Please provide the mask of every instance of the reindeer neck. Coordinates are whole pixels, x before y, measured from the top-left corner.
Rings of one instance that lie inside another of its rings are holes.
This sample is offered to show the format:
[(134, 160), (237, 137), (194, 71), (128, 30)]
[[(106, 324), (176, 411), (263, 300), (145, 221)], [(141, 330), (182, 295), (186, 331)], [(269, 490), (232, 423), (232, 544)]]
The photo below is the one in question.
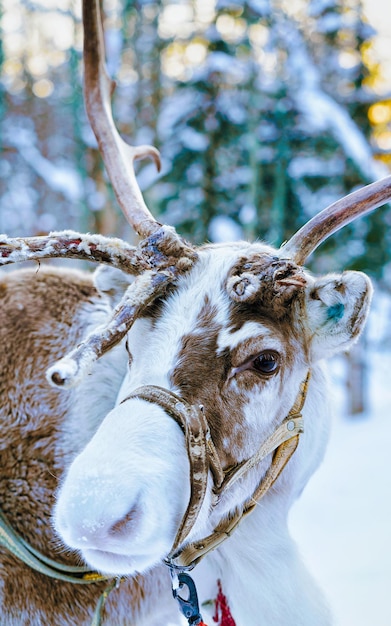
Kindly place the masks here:
[(218, 581), (221, 581), (221, 586), (236, 626), (252, 626), (278, 624), (299, 624), (303, 626), (327, 626), (331, 623), (329, 613), (323, 598), (311, 576), (302, 563), (294, 542), (289, 533), (287, 523), (287, 509), (281, 506), (281, 500), (270, 495), (257, 508), (239, 527), (231, 537), (214, 553), (204, 559), (195, 569), (192, 574), (198, 589), (204, 620), (208, 623), (213, 623), (214, 604), (218, 593)]

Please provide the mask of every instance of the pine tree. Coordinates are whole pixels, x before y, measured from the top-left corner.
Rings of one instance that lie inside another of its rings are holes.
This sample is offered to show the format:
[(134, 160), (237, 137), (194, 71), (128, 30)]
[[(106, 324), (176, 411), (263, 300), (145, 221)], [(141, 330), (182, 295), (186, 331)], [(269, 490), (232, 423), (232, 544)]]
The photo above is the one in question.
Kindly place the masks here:
[[(213, 236), (220, 220), (220, 230), (223, 225), (241, 234), (240, 211), (248, 201), (251, 174), (248, 157), (248, 119), (247, 110), (250, 104), (254, 73), (247, 27), (252, 18), (245, 15), (247, 5), (236, 4), (232, 9), (218, 7), (212, 21), (191, 33), (190, 37), (168, 43), (166, 52), (191, 57), (192, 51), (197, 50), (206, 58), (201, 64), (183, 68), (183, 75), (177, 78), (163, 104), (159, 125), (162, 140), (171, 163), (170, 173), (165, 178), (170, 184), (162, 188), (164, 197), (160, 207), (164, 215), (194, 240), (199, 242)], [(223, 37), (224, 30), (232, 32), (230, 36)], [(226, 221), (221, 223), (222, 216)]]
[[(359, 186), (388, 173), (380, 159), (374, 159), (370, 141), (376, 99), (369, 89), (373, 67), (368, 63), (372, 32), (362, 18), (361, 0), (313, 0), (292, 5), (288, 0), (219, 0), (215, 5), (184, 0), (173, 5), (157, 0), (126, 0), (107, 4), (105, 26), (110, 71), (118, 84), (114, 99), (114, 115), (121, 133), (137, 143), (157, 143), (163, 158), (163, 175), (157, 179), (152, 165), (142, 165), (139, 179), (152, 211), (196, 242), (218, 238), (263, 237), (277, 246), (318, 210)], [(41, 25), (51, 12), (39, 5), (21, 3), (18, 7), (6, 3), (4, 11), (19, 11), (26, 41), (38, 37), (46, 71), (21, 49), (18, 69), (8, 52), (6, 34), (4, 38), (3, 89), (3, 167), (0, 171), (2, 229), (18, 235), (22, 226), (31, 232), (66, 227), (95, 229), (130, 237), (112, 193), (84, 112), (81, 87), (80, 15), (57, 13), (62, 19), (74, 19), (75, 34), (63, 50)], [(382, 266), (390, 262), (390, 229), (383, 226), (391, 221), (388, 207), (358, 221), (328, 241), (311, 262), (318, 271), (342, 266), (366, 269), (379, 276)], [(20, 139), (30, 146), (30, 161)]]
[[(369, 142), (371, 128), (367, 118), (372, 96), (365, 87), (368, 71), (363, 61), (362, 49), (370, 44), (371, 29), (363, 22), (360, 0), (331, 0), (327, 3), (313, 0), (305, 13), (287, 15), (287, 3), (235, 3), (234, 9), (222, 2), (217, 4), (213, 20), (207, 29), (193, 33), (180, 43), (185, 51), (196, 40), (203, 42), (206, 57), (201, 67), (180, 76), (161, 113), (163, 149), (171, 160), (172, 167), (161, 185), (163, 215), (197, 241), (214, 234), (211, 228), (217, 217), (225, 216), (238, 224), (237, 232), (249, 236), (260, 236), (278, 245), (311, 216), (330, 203), (354, 189), (386, 174), (387, 170), (375, 161)], [(365, 220), (360, 220), (331, 239), (319, 252), (316, 258), (317, 270), (343, 266), (378, 271), (389, 258), (389, 238), (380, 227), (389, 211), (385, 208)], [(241, 77), (233, 89), (228, 84), (237, 64), (241, 64)], [(242, 35), (236, 38), (232, 35), (239, 20)], [(166, 47), (179, 45), (177, 38)]]

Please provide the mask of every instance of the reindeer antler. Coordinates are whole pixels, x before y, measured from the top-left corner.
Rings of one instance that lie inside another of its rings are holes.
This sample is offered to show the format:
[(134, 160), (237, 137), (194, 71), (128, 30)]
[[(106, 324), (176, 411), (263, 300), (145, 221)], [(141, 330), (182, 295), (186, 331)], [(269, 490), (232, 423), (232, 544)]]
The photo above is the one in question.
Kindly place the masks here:
[(113, 120), (111, 105), (111, 96), (115, 85), (108, 75), (105, 63), (105, 52), (99, 0), (83, 0), (84, 54), (84, 91), (87, 114), (95, 135), (116, 196), (124, 214), (129, 223), (140, 236), (151, 242), (143, 248), (154, 249), (154, 253), (159, 259), (159, 266), (170, 265), (161, 258), (164, 257), (186, 258), (189, 262), (188, 267), (194, 262), (196, 255), (193, 247), (183, 240), (173, 228), (161, 225), (152, 215), (146, 205), (136, 179), (134, 168), (134, 160), (150, 156), (160, 170), (160, 154), (154, 146), (130, 146), (120, 137)]
[(98, 142), (101, 153), (119, 203), (128, 222), (141, 237), (147, 239), (136, 248), (119, 239), (113, 239), (96, 235), (87, 235), (65, 231), (51, 234), (42, 238), (9, 238), (5, 235), (0, 235), (0, 265), (27, 260), (38, 260), (51, 257), (78, 258), (110, 264), (132, 274), (138, 274), (148, 268), (164, 269), (181, 259), (188, 260), (179, 264), (183, 271), (191, 266), (196, 257), (194, 249), (177, 234), (174, 228), (163, 226), (153, 218), (144, 201), (135, 177), (134, 160), (150, 156), (160, 169), (160, 153), (152, 146), (132, 147), (122, 140), (114, 124), (111, 108), (111, 96), (114, 84), (108, 76), (105, 65), (105, 54), (99, 0), (84, 0), (83, 5), (85, 80), (85, 97), (87, 113)]
[(189, 270), (197, 259), (195, 249), (181, 238), (172, 227), (162, 225), (153, 218), (144, 201), (135, 177), (134, 160), (148, 156), (152, 158), (160, 170), (160, 157), (156, 148), (149, 146), (132, 147), (122, 140), (114, 124), (110, 102), (114, 85), (108, 75), (105, 65), (105, 54), (99, 0), (83, 0), (85, 84), (85, 98), (87, 113), (118, 201), (128, 222), (143, 239), (137, 247), (131, 246), (123, 240), (68, 231), (53, 233), (45, 237), (15, 238), (0, 235), (0, 265), (20, 261), (56, 257), (85, 259), (111, 265), (131, 274), (141, 274), (127, 290), (106, 326), (94, 331), (73, 351), (49, 370), (48, 377), (51, 383), (61, 386), (69, 386), (77, 382), (88, 372), (93, 362), (109, 350), (122, 339), (133, 323), (153, 300), (164, 295), (168, 287), (174, 284), (180, 275)]
[(134, 166), (134, 160), (146, 157), (151, 157), (160, 171), (160, 154), (153, 146), (145, 146), (133, 147), (127, 144), (119, 135), (113, 120), (110, 103), (111, 96), (115, 85), (108, 75), (105, 63), (103, 33), (100, 12), (99, 0), (83, 0), (84, 49), (84, 80), (86, 109), (91, 126), (97, 139), (100, 150), (118, 201), (128, 221), (137, 233), (144, 238), (156, 232), (162, 226), (153, 217), (145, 203), (135, 177)]
[(138, 252), (141, 257), (140, 270), (149, 269), (130, 286), (105, 327), (93, 332), (73, 351), (48, 370), (48, 380), (55, 385), (68, 387), (78, 382), (90, 369), (94, 361), (108, 351), (122, 339), (134, 322), (154, 299), (164, 294), (169, 286), (174, 284), (180, 274), (190, 269), (197, 258), (195, 250), (180, 237), (172, 227), (162, 225), (155, 220), (145, 204), (136, 180), (133, 160), (147, 156), (152, 157), (159, 170), (160, 160), (158, 151), (152, 146), (131, 147), (122, 140), (114, 124), (110, 102), (113, 84), (106, 71), (104, 45), (99, 0), (83, 0), (85, 84), (85, 97), (87, 113), (120, 206), (129, 223), (140, 236), (145, 238), (139, 245)]
[(0, 266), (22, 261), (61, 257), (93, 261), (110, 265), (130, 274), (137, 274), (149, 267), (147, 259), (140, 253), (140, 249), (130, 245), (120, 239), (104, 237), (100, 235), (82, 234), (71, 231), (52, 232), (46, 236), (22, 238), (11, 238), (5, 235), (0, 235)]
[(174, 282), (176, 277), (172, 270), (168, 269), (164, 271), (148, 271), (139, 276), (135, 280), (128, 288), (107, 324), (91, 333), (78, 347), (48, 369), (47, 378), (51, 384), (66, 388), (78, 383), (84, 376), (90, 372), (95, 361), (112, 348), (126, 335), (133, 323), (157, 297), (164, 294), (168, 286)]
[(391, 199), (391, 175), (379, 181), (375, 182), (352, 193), (332, 204), (311, 219), (284, 244), (280, 247), (279, 256), (270, 259), (258, 257), (252, 262), (245, 260), (244, 264), (239, 263), (232, 268), (226, 287), (229, 295), (235, 302), (249, 302), (259, 300), (266, 302), (271, 299), (274, 314), (278, 317), (284, 314), (287, 305), (294, 295), (305, 288), (306, 280), (302, 271), (302, 266), (309, 255), (328, 237), (355, 219), (372, 211)]
[(375, 182), (348, 195), (329, 206), (315, 216), (290, 238), (288, 242), (281, 246), (281, 257), (291, 259), (299, 265), (302, 265), (310, 254), (328, 237), (358, 217), (367, 214), (385, 203), (391, 199), (391, 175), (379, 181)]

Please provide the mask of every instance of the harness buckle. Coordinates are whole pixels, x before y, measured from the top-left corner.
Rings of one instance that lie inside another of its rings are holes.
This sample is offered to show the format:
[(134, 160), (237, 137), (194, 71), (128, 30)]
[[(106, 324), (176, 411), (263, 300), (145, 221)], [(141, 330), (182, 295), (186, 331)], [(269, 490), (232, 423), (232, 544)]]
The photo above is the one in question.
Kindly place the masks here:
[[(177, 600), (182, 613), (188, 621), (189, 626), (197, 625), (203, 623), (203, 619), (200, 613), (197, 590), (196, 591), (196, 586), (192, 578), (187, 574), (183, 572), (177, 573), (172, 571), (173, 587), (173, 597)], [(183, 591), (189, 596), (187, 598), (183, 598), (179, 593)]]

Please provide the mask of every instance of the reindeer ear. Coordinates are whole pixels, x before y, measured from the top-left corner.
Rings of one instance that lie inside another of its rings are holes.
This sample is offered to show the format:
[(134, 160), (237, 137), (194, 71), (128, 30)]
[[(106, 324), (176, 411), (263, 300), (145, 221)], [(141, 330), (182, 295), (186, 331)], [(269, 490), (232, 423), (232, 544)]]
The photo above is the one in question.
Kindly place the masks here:
[(358, 337), (364, 327), (372, 294), (372, 287), (370, 281), (366, 275), (360, 272), (349, 271), (339, 275), (330, 275), (316, 280), (306, 288), (306, 302), (307, 314), (310, 336), (310, 350), (314, 359), (326, 358), (337, 352), (348, 349)]
[(135, 277), (111, 266), (105, 265), (101, 265), (94, 271), (93, 278), (94, 284), (97, 290), (109, 298), (113, 307), (115, 307), (121, 299), (125, 291), (132, 282), (134, 281)]

